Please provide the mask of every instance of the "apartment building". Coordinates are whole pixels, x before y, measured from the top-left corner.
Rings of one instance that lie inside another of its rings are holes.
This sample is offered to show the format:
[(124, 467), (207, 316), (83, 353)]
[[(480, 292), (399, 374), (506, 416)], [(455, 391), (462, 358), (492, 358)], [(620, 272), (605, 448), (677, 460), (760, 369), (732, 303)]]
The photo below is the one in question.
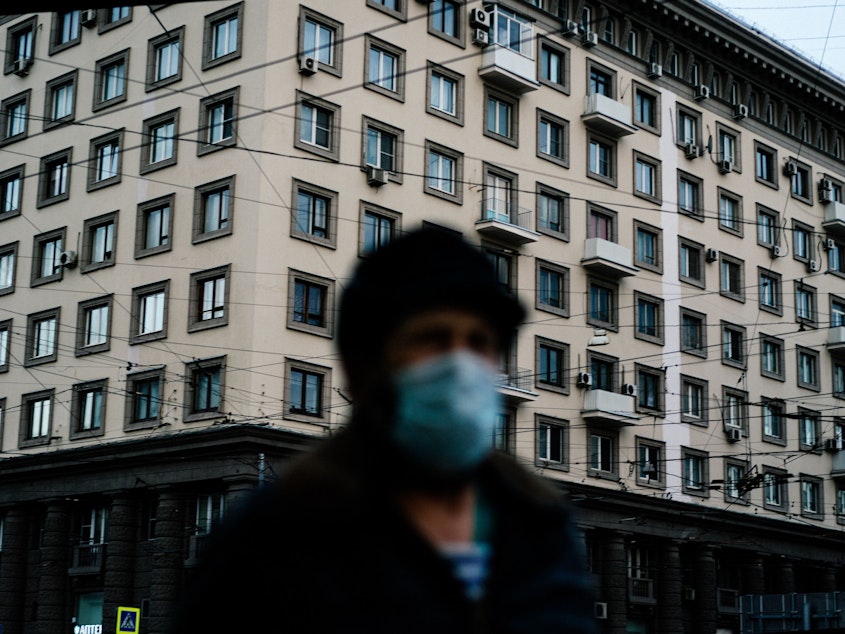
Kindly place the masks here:
[(288, 460), (345, 425), (350, 404), (333, 344), (336, 300), (355, 262), (396, 235), (427, 223), (458, 231), (484, 251), (530, 313), (500, 371), (507, 403), (499, 445), (569, 494), (579, 513), (601, 626), (606, 633), (740, 632), (740, 596), (845, 590), (845, 252), (845, 82), (699, 1), (449, 0), (311, 0), (299, 3), (254, 0), (126, 7), (0, 16), (4, 51), (0, 121), (0, 622), (6, 634), (112, 631), (118, 607), (137, 607), (143, 634), (161, 634), (214, 526), (251, 491), (278, 478)]

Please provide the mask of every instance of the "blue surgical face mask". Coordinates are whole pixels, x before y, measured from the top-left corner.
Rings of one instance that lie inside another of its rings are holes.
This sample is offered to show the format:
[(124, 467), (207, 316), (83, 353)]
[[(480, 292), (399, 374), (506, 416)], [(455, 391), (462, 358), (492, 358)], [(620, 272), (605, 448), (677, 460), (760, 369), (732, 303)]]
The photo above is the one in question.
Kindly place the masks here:
[(396, 415), (392, 432), (393, 439), (412, 457), (424, 466), (440, 472), (457, 472), (471, 469), (479, 464), (492, 450), (501, 407), (501, 396), (496, 387), (496, 374), (488, 362), (478, 355), (464, 351), (457, 351), (430, 359), (401, 370), (394, 379), (397, 401)]

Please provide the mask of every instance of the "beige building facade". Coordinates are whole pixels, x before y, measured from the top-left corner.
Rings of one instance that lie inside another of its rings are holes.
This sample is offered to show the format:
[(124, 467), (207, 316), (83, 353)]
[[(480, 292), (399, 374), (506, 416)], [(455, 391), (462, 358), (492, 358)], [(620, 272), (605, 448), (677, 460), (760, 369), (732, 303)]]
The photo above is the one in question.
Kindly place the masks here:
[(248, 0), (0, 16), (5, 47), (0, 114), (0, 624), (10, 633), (57, 632), (74, 625), (112, 629), (116, 606), (139, 606), (144, 632), (162, 632), (212, 527), (251, 490), (278, 477), (288, 459), (345, 425), (351, 406), (333, 343), (337, 300), (357, 260), (404, 231), (429, 223), (458, 231), (487, 252), (505, 285), (528, 307), (528, 317), (501, 369), (506, 402), (498, 445), (569, 493), (580, 514), (602, 629), (607, 632), (740, 632), (741, 595), (831, 592), (845, 588), (845, 408), (845, 82), (703, 3), (404, 0), (291, 3)]

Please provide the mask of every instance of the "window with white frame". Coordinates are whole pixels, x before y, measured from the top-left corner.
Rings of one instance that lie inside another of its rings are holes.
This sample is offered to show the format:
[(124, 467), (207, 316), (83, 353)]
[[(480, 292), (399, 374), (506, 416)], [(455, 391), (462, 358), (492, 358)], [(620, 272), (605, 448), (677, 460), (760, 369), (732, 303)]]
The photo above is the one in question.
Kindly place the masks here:
[(699, 450), (682, 447), (682, 465), (683, 473), (682, 485), (684, 493), (701, 497), (709, 497), (709, 457), (707, 453)]
[(49, 443), (51, 435), (54, 390), (51, 389), (22, 395), (21, 418), (19, 444), (20, 448), (45, 444)]
[(54, 14), (53, 19), (50, 47), (49, 54), (52, 55), (81, 41), (81, 10), (75, 10), (59, 12)]
[(636, 151), (634, 153), (634, 181), (635, 187), (634, 194), (638, 196), (654, 202), (660, 202), (661, 196), (660, 183), (661, 179), (659, 162)]
[(817, 313), (816, 288), (803, 283), (803, 280), (798, 280), (794, 282), (795, 288), (795, 301), (796, 321), (807, 326), (815, 327), (817, 323)]
[(647, 366), (636, 364), (637, 391), (636, 404), (638, 411), (659, 415), (664, 414), (664, 374), (660, 369), (647, 367)]
[(499, 4), (493, 5), (492, 26), (491, 32), (493, 43), (509, 49), (526, 57), (533, 59), (533, 25), (531, 21)]
[(569, 74), (568, 70), (569, 60), (569, 50), (560, 46), (545, 38), (541, 37), (539, 41), (538, 72), (538, 79), (540, 83), (565, 93), (569, 95)]
[(186, 362), (185, 367), (185, 401), (184, 420), (187, 422), (217, 417), (222, 411), (224, 390), (225, 357), (217, 357)]
[(235, 176), (230, 176), (195, 188), (194, 209), (193, 242), (195, 243), (231, 234), (233, 229), (234, 196)]
[(546, 235), (550, 235), (568, 241), (569, 233), (569, 194), (538, 183), (537, 188), (537, 208), (536, 212), (537, 224), (537, 231)]
[(818, 351), (813, 349), (796, 346), (797, 364), (797, 378), (798, 386), (816, 391), (820, 391), (820, 385), (819, 368), (820, 360)]
[(509, 224), (518, 224), (518, 211), (516, 203), (517, 190), (516, 175), (512, 173), (486, 166), (485, 171), (484, 206), (485, 218), (495, 220)]
[(694, 377), (681, 375), (681, 421), (706, 426), (709, 418), (708, 399), (708, 385), (707, 381)]
[(167, 331), (167, 304), (169, 285), (169, 281), (163, 281), (134, 288), (132, 292), (132, 309), (130, 327), (130, 343), (135, 344), (160, 339), (166, 337)]
[(569, 466), (568, 451), (568, 442), (569, 426), (568, 421), (538, 415), (536, 426), (536, 461), (537, 465), (546, 468), (553, 468), (567, 470)]
[(794, 219), (792, 228), (793, 234), (793, 258), (800, 261), (807, 262), (813, 259), (814, 255), (813, 242), (813, 227), (799, 222)]
[(724, 480), (725, 500), (730, 502), (748, 504), (748, 490), (746, 482), (746, 475), (748, 468), (746, 463), (731, 459), (725, 459), (725, 475)]
[(746, 392), (723, 386), (722, 393), (722, 415), (723, 423), (726, 429), (738, 429), (747, 435), (748, 413), (748, 398)]
[(157, 426), (161, 419), (163, 399), (164, 377), (163, 367), (139, 372), (134, 372), (127, 375), (127, 397), (125, 401), (125, 415), (124, 424), (126, 430), (139, 429), (147, 429)]
[(237, 119), (239, 92), (238, 87), (203, 98), (200, 102), (200, 121), (197, 154), (202, 155), (225, 147), (234, 146), (237, 142)]
[(41, 158), (40, 165), (37, 207), (41, 207), (65, 200), (69, 197), (69, 193), (72, 147)]
[(93, 109), (97, 110), (125, 101), (127, 97), (127, 71), (129, 56), (129, 50), (127, 49), (96, 62), (95, 69), (95, 96)]
[(112, 296), (108, 296), (80, 302), (78, 309), (76, 340), (76, 355), (78, 356), (106, 351), (110, 349), (110, 336)]
[(660, 229), (643, 223), (639, 221), (634, 221), (635, 233), (635, 264), (640, 267), (657, 272), (662, 272), (662, 233)]
[(782, 314), (781, 277), (780, 273), (775, 273), (767, 269), (758, 268), (759, 278), (759, 307), (763, 310), (777, 314)]
[(568, 374), (569, 356), (569, 348), (566, 344), (552, 340), (538, 337), (536, 341), (536, 374), (535, 383), (538, 388), (569, 394)]
[(778, 380), (783, 381), (785, 377), (783, 361), (784, 357), (784, 344), (782, 339), (762, 334), (760, 336), (760, 349), (761, 375)]
[(60, 313), (60, 308), (55, 308), (29, 315), (27, 321), (26, 355), (24, 361), (24, 366), (29, 366), (54, 361), (58, 358), (58, 344)]
[(15, 242), (0, 246), (0, 295), (5, 295), (14, 292), (17, 266), (17, 260), (18, 242)]
[(723, 321), (721, 322), (722, 336), (722, 363), (744, 369), (746, 361), (745, 340), (745, 327)]
[(707, 357), (706, 326), (706, 319), (704, 314), (688, 309), (680, 308), (680, 325), (681, 351), (703, 357)]
[(189, 332), (227, 325), (229, 318), (228, 304), (230, 267), (228, 264), (223, 266), (197, 273), (191, 274), (190, 297)]
[(8, 372), (9, 368), (9, 360), (10, 356), (9, 352), (10, 348), (10, 338), (12, 330), (13, 321), (12, 319), (8, 319), (0, 322), (0, 373)]
[(745, 300), (744, 277), (744, 265), (743, 261), (728, 255), (720, 252), (719, 256), (720, 262), (720, 295), (742, 302)]
[(123, 135), (123, 129), (93, 139), (90, 144), (88, 179), (87, 189), (91, 191), (120, 182), (121, 178), (121, 150)]
[(329, 337), (333, 334), (335, 284), (333, 280), (304, 272), (290, 269), (288, 276), (288, 305), (287, 328)]
[(426, 112), (441, 117), (459, 124), (463, 124), (463, 87), (464, 77), (449, 69), (429, 62), (427, 67), (428, 75), (428, 84), (427, 88), (428, 96)]
[(807, 450), (811, 451), (820, 449), (822, 445), (821, 426), (821, 421), (817, 412), (799, 408), (798, 413), (798, 425), (799, 447), (803, 450)]
[(718, 147), (720, 160), (730, 162), (732, 171), (741, 171), (740, 166), (739, 135), (737, 132), (723, 128), (717, 124)]
[(315, 59), (320, 69), (339, 76), (342, 69), (343, 24), (329, 17), (302, 6), (300, 6), (300, 49), (303, 56)]
[(618, 474), (618, 468), (616, 454), (617, 437), (613, 434), (609, 432), (588, 430), (588, 473), (593, 476), (615, 478)]
[(63, 267), (61, 263), (61, 257), (64, 249), (65, 235), (65, 228), (34, 236), (32, 270), (30, 286), (35, 286), (61, 280), (63, 276)]
[(782, 470), (766, 466), (763, 472), (763, 494), (764, 508), (778, 512), (785, 512), (788, 507), (788, 473)]
[(823, 519), (824, 513), (822, 480), (818, 477), (801, 474), (800, 479), (801, 503), (801, 516), (814, 519)]
[(567, 121), (550, 113), (537, 109), (537, 156), (551, 161), (568, 168), (568, 133), (569, 125)]
[(205, 70), (237, 58), (241, 57), (244, 1), (235, 5), (220, 10), (205, 17), (204, 36), (204, 49), (202, 69)]
[(103, 435), (106, 421), (105, 415), (107, 396), (107, 379), (73, 385), (70, 439), (86, 438)]
[(182, 80), (182, 53), (185, 27), (183, 26), (171, 30), (159, 36), (149, 40), (147, 54), (147, 74), (146, 78), (147, 90), (152, 90)]
[(637, 449), (637, 483), (644, 486), (665, 487), (664, 456), (664, 444), (643, 438), (637, 437), (636, 441)]
[(403, 179), (402, 170), (402, 143), (403, 133), (398, 128), (364, 117), (363, 123), (364, 129), (364, 137), (363, 160), (364, 165), (387, 171), (391, 180), (401, 183)]
[(700, 125), (701, 117), (698, 113), (679, 107), (677, 116), (678, 126), (678, 143), (683, 146), (690, 145), (698, 145), (698, 141), (701, 137), (700, 130)]
[(719, 187), (718, 193), (719, 207), (719, 228), (742, 237), (744, 227), (743, 223), (742, 202), (740, 197)]
[(329, 396), (331, 392), (331, 374), (328, 368), (313, 364), (288, 359), (286, 363), (285, 402), (285, 418), (307, 422), (324, 423), (329, 421)]
[(37, 16), (33, 16), (12, 26), (7, 29), (5, 53), (4, 74), (9, 74), (16, 70), (15, 63), (19, 60), (29, 60), (34, 61), (35, 43), (35, 37), (38, 27)]
[(757, 214), (757, 243), (767, 248), (771, 248), (779, 244), (780, 238), (779, 234), (780, 226), (779, 214), (777, 211), (758, 205)]
[(340, 106), (298, 91), (296, 108), (298, 125), (296, 127), (294, 146), (299, 149), (332, 160), (339, 160), (339, 128)]
[(785, 411), (785, 404), (783, 400), (763, 397), (761, 407), (762, 431), (763, 440), (770, 442), (776, 442), (780, 444), (785, 444), (786, 440), (786, 433), (784, 417)]
[(777, 151), (769, 147), (761, 145), (759, 142), (755, 141), (755, 177), (757, 181), (774, 188), (777, 189), (778, 185)]
[(605, 182), (612, 185), (616, 185), (616, 171), (615, 162), (616, 148), (615, 143), (607, 139), (590, 134), (588, 136), (588, 176)]
[(569, 312), (568, 295), (568, 269), (552, 263), (543, 261), (538, 259), (536, 265), (536, 281), (537, 285), (536, 298), (536, 309), (554, 313), (568, 317)]
[(136, 219), (136, 234), (135, 257), (139, 258), (171, 250), (172, 213), (174, 198), (173, 194), (142, 203), (138, 207)]
[(361, 210), (360, 237), (359, 241), (360, 245), (359, 251), (360, 255), (367, 255), (390, 243), (400, 229), (401, 215), (394, 211), (370, 204), (362, 203)]
[(20, 165), (4, 171), (0, 173), (0, 221), (19, 215), (21, 211), (22, 190), (24, 173), (24, 165)]
[(45, 130), (73, 120), (75, 113), (75, 106), (76, 86), (78, 71), (74, 70), (48, 82), (46, 88), (44, 123)]
[(704, 218), (702, 206), (702, 198), (701, 194), (702, 182), (700, 178), (683, 172), (678, 172), (678, 206), (679, 212), (703, 221)]
[(463, 155), (444, 146), (427, 141), (425, 149), (427, 157), (426, 172), (424, 187), (425, 192), (456, 202), (462, 202), (463, 184)]
[(434, 0), (428, 3), (429, 9), (428, 28), (428, 32), (432, 34), (457, 44), (462, 44), (462, 21), (461, 2), (458, 0)]
[(143, 124), (144, 134), (141, 152), (141, 164), (140, 173), (145, 174), (155, 170), (175, 164), (177, 157), (178, 127), (179, 121), (179, 109), (174, 109), (147, 120)]
[(368, 35), (366, 39), (366, 78), (365, 87), (399, 100), (404, 100), (405, 67), (405, 51), (391, 44)]
[(291, 235), (298, 238), (325, 245), (334, 245), (336, 241), (337, 192), (294, 179), (293, 184), (293, 195), (296, 207), (294, 213), (291, 213)]
[(494, 92), (486, 88), (486, 94), (484, 116), (484, 131), (485, 135), (511, 145), (516, 146), (518, 142), (517, 129), (518, 102), (513, 98), (503, 94)]
[(29, 104), (31, 91), (28, 90), (23, 93), (18, 94), (3, 100), (0, 104), (0, 142), (6, 143), (24, 138), (27, 134), (29, 118)]
[(634, 295), (635, 307), (635, 329), (634, 334), (636, 338), (655, 343), (662, 344), (664, 340), (663, 315), (663, 300), (654, 296), (648, 295), (635, 291)]

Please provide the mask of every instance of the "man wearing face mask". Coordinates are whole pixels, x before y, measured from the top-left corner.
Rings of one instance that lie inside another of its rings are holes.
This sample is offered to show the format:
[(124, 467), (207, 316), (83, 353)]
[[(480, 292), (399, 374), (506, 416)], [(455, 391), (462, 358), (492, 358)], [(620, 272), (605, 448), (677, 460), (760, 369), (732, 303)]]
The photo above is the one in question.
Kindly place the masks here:
[(496, 367), (525, 313), (515, 298), (502, 288), (483, 254), (451, 233), (425, 228), (393, 242), (362, 262), (344, 291), (339, 310), (338, 344), (354, 406), (348, 427), (288, 469), (275, 490), (253, 501), (244, 515), (227, 527), (193, 588), (194, 592), (175, 631), (238, 631), (410, 633), (502, 632), (594, 634), (592, 605), (580, 542), (559, 493), (492, 448), (502, 404), (496, 385)]

